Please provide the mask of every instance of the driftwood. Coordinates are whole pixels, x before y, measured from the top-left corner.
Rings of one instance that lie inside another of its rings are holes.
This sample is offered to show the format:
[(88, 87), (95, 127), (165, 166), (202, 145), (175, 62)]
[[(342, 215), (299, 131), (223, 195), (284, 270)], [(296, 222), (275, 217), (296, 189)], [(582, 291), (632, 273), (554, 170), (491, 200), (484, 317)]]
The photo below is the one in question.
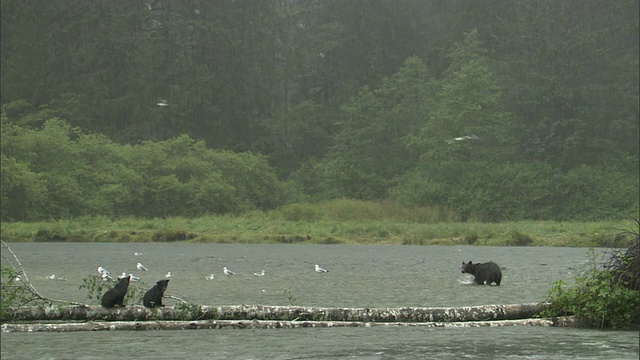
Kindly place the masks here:
[(334, 327), (412, 326), (433, 327), (561, 326), (575, 326), (575, 320), (570, 317), (547, 319), (536, 319), (532, 317), (541, 311), (543, 304), (492, 305), (450, 308), (439, 307), (431, 308), (338, 308), (248, 305), (210, 307), (206, 306), (181, 306), (150, 309), (139, 306), (109, 309), (98, 306), (42, 306), (22, 307), (14, 309), (12, 323), (2, 324), (2, 332), (57, 332), (80, 331), (121, 330), (162, 330), (245, 328), (260, 329), (281, 328)]
[(238, 329), (257, 329), (335, 327), (361, 327), (394, 326), (447, 327), (493, 327), (516, 326), (573, 326), (573, 318), (571, 318), (505, 320), (461, 322), (388, 322), (320, 321), (283, 321), (261, 320), (210, 320), (188, 321), (123, 321), (101, 322), (93, 321), (78, 323), (52, 323), (18, 324), (2, 324), (2, 332), (56, 332), (134, 330), (182, 330), (205, 329), (223, 329), (227, 328)]
[(526, 304), (472, 306), (466, 307), (415, 307), (391, 308), (339, 308), (284, 306), (245, 305), (229, 306), (180, 306), (149, 309), (139, 306), (129, 306), (121, 308), (106, 309), (100, 306), (44, 306), (20, 307), (13, 310), (12, 321), (89, 321), (93, 320), (110, 321), (148, 321), (159, 320), (168, 321), (191, 320), (263, 320), (286, 321), (336, 321), (359, 322), (445, 322), (484, 321), (525, 319), (531, 318), (542, 310), (542, 304), (531, 303)]

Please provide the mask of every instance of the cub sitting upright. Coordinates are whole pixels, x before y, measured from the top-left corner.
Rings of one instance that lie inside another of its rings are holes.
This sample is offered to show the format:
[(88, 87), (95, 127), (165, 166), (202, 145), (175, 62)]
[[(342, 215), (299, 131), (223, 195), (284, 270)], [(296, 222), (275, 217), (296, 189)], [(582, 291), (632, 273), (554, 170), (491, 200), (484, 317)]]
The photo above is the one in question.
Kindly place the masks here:
[(474, 275), (476, 283), (480, 285), (485, 285), (483, 284), (489, 285), (493, 282), (499, 286), (501, 282), (502, 275), (500, 267), (494, 262), (480, 263), (473, 264), (471, 260), (466, 264), (463, 260), (462, 265), (462, 273), (468, 273)]
[(125, 277), (121, 278), (119, 282), (112, 288), (107, 291), (103, 296), (101, 302), (102, 306), (106, 308), (112, 308), (118, 305), (124, 308), (124, 298), (128, 289), (130, 281), (130, 275)]
[(143, 298), (143, 305), (148, 308), (151, 308), (160, 306), (164, 306), (162, 303), (162, 299), (167, 288), (169, 280), (168, 279), (164, 279), (157, 282), (155, 286), (146, 292)]

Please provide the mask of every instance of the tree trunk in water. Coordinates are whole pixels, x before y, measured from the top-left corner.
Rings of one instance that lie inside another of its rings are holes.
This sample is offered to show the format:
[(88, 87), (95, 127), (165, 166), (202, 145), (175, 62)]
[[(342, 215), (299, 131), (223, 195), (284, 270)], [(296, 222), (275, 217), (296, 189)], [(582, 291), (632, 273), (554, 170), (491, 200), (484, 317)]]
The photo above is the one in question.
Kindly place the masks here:
[(493, 305), (462, 307), (441, 307), (427, 308), (415, 307), (393, 308), (338, 308), (283, 306), (266, 306), (260, 305), (214, 306), (183, 305), (150, 309), (139, 306), (129, 306), (122, 308), (107, 309), (100, 306), (43, 306), (14, 308), (12, 321), (72, 320), (131, 321), (165, 320), (266, 320), (289, 321), (335, 321), (358, 322), (455, 322), (528, 319), (542, 311), (542, 304), (532, 303), (530, 304)]
[(529, 319), (459, 322), (386, 322), (322, 321), (285, 321), (263, 320), (209, 320), (187, 321), (117, 321), (99, 322), (93, 321), (78, 323), (54, 323), (2, 324), (2, 332), (52, 332), (134, 330), (176, 330), (199, 329), (221, 329), (225, 328), (242, 329), (302, 328), (317, 327), (363, 327), (386, 326), (410, 326), (433, 327), (491, 327), (514, 326), (573, 326), (574, 322), (571, 317), (551, 319)]

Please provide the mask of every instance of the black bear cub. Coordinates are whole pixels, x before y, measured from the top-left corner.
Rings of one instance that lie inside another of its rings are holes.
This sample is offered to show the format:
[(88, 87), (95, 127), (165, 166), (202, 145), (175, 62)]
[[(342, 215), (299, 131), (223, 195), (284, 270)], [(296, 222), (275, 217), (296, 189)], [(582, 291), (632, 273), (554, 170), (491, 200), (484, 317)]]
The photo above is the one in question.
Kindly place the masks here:
[(486, 281), (486, 285), (490, 285), (492, 282), (499, 286), (501, 282), (502, 275), (500, 267), (494, 262), (480, 263), (473, 264), (471, 260), (466, 264), (463, 260), (462, 265), (462, 273), (468, 273), (474, 275), (476, 283), (480, 285), (484, 285)]
[(107, 291), (103, 296), (101, 302), (102, 306), (106, 308), (112, 308), (118, 305), (124, 308), (124, 298), (128, 289), (130, 281), (130, 277), (129, 276), (121, 278), (119, 282), (112, 288)]
[(162, 299), (167, 288), (169, 280), (168, 279), (164, 279), (157, 282), (155, 286), (146, 292), (143, 298), (143, 305), (148, 308), (151, 308), (160, 306), (164, 306), (162, 303)]

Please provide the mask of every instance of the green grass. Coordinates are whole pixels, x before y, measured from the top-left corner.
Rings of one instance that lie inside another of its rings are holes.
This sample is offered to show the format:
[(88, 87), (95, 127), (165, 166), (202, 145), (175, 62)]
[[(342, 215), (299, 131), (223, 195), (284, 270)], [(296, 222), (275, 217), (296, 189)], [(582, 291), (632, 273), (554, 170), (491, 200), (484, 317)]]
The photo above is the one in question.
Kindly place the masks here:
[(129, 218), (86, 217), (45, 222), (5, 222), (1, 224), (1, 235), (3, 240), (9, 242), (43, 242), (47, 241), (86, 242), (164, 242), (177, 241), (201, 243), (247, 243), (372, 244), (439, 245), (546, 246), (604, 247), (625, 247), (627, 238), (620, 234), (625, 230), (632, 229), (634, 224), (632, 220), (584, 222), (527, 221), (492, 223), (460, 222), (450, 213), (443, 209), (419, 208), (407, 208), (391, 202), (372, 202), (345, 200), (337, 200), (319, 204), (298, 204), (290, 205), (268, 212), (254, 212), (238, 216), (212, 216), (193, 218), (157, 218), (153, 219)]

